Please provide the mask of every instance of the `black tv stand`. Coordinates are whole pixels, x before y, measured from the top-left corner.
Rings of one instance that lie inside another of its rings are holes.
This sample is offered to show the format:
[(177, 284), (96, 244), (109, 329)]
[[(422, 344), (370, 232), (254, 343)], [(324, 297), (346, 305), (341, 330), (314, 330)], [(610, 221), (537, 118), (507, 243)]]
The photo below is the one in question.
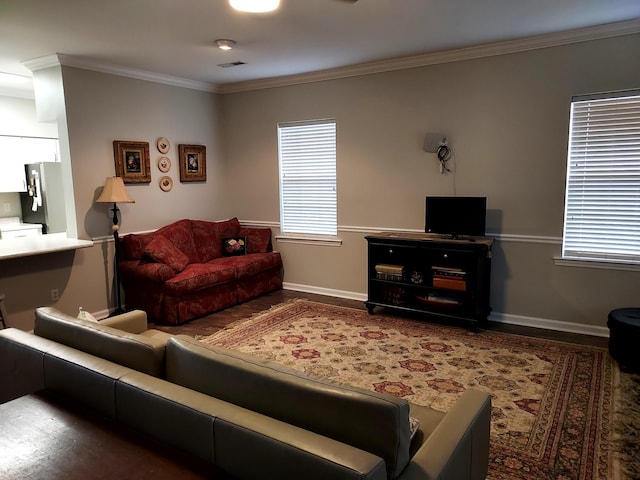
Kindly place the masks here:
[(484, 237), (446, 238), (441, 235), (388, 232), (367, 236), (368, 246), (368, 298), (365, 304), (371, 315), (377, 306), (422, 313), (442, 321), (453, 320), (469, 322), (474, 329), (479, 325), (485, 325), (491, 309), (489, 305), (492, 238)]

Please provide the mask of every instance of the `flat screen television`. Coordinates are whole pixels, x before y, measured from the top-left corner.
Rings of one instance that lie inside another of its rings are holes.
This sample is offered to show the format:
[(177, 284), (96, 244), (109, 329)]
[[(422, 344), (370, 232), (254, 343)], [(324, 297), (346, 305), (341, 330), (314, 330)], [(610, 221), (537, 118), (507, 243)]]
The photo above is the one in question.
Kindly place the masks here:
[(427, 196), (425, 212), (425, 232), (455, 238), (467, 236), (484, 236), (486, 225), (486, 197), (458, 197), (436, 196)]

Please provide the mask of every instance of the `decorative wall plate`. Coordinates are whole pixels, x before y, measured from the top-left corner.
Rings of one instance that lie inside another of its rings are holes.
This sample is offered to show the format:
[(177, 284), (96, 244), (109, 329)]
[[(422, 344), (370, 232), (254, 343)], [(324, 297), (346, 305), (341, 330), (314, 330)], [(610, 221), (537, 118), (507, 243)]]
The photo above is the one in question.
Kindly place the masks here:
[(164, 176), (160, 178), (159, 183), (161, 190), (167, 192), (171, 190), (173, 185), (173, 180), (168, 176)]
[(159, 137), (157, 141), (156, 145), (159, 152), (165, 154), (170, 150), (170, 143), (167, 138), (163, 137)]
[(169, 171), (171, 167), (171, 162), (169, 158), (164, 156), (158, 159), (158, 168), (161, 172), (165, 173)]

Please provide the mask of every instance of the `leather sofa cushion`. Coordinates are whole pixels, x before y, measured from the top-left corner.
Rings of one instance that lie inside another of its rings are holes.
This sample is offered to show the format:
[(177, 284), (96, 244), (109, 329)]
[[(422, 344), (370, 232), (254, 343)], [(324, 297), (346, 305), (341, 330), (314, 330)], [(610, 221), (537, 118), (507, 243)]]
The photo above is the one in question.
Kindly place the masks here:
[(160, 337), (129, 333), (124, 331), (97, 323), (78, 319), (63, 313), (52, 307), (38, 307), (35, 313), (34, 333), (37, 335), (128, 367), (160, 378), (164, 373), (164, 365), (166, 337)]
[(372, 453), (384, 459), (389, 477), (396, 478), (409, 462), (409, 405), (407, 401), (390, 396), (339, 385), (312, 378), (276, 363), (267, 361), (235, 351), (205, 345), (190, 337), (178, 336), (168, 340), (166, 356), (167, 380), (246, 408), (334, 439)]
[(283, 480), (321, 480), (338, 478), (346, 480), (385, 480), (386, 476), (383, 460), (369, 453), (204, 394), (181, 386), (134, 372), (121, 377), (116, 385), (117, 418), (135, 428), (211, 462), (233, 474), (234, 478), (263, 478)]

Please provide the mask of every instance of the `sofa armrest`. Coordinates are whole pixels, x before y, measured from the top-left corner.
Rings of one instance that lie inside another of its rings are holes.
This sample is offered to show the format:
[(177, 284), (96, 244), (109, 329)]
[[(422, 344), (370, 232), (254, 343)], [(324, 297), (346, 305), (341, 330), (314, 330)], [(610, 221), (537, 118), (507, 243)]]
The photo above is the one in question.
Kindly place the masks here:
[[(478, 390), (468, 389), (463, 394), (432, 431), (424, 440), (407, 467), (397, 479), (402, 480), (455, 480), (459, 479), (484, 480), (488, 472), (491, 401), (491, 396)], [(420, 419), (419, 407), (413, 414)]]
[(148, 325), (146, 312), (139, 310), (134, 310), (101, 320), (100, 324), (122, 330), (129, 333), (138, 334), (142, 333), (147, 330), (147, 325)]

